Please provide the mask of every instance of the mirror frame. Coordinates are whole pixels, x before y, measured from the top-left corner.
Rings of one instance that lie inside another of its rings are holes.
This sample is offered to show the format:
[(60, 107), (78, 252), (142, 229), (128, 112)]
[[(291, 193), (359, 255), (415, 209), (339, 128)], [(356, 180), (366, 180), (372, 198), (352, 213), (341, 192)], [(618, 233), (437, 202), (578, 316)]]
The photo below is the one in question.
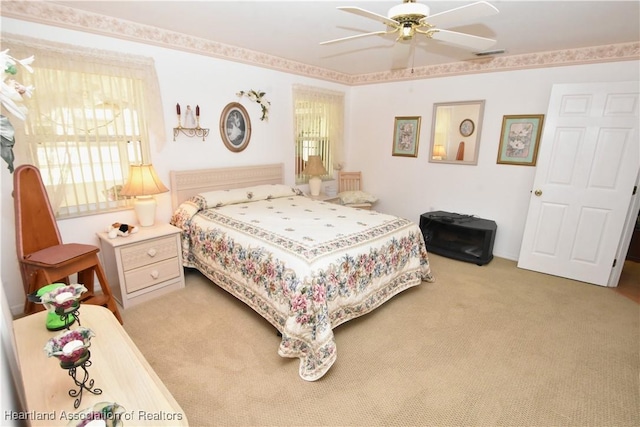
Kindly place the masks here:
[[(433, 115), (429, 156), (429, 162), (465, 165), (477, 165), (479, 151), (485, 100), (476, 100), (472, 101), (467, 101), (440, 103), (434, 103), (433, 108)], [(470, 158), (467, 160), (455, 160), (439, 159), (435, 158), (434, 151), (436, 144), (436, 137), (443, 138), (447, 141), (449, 156), (456, 150), (460, 151), (459, 143), (464, 142), (463, 151), (466, 147), (467, 152), (463, 155)], [(437, 122), (438, 112), (439, 108), (449, 108), (453, 109), (452, 119), (450, 124)], [(463, 123), (470, 125), (466, 130), (472, 132), (465, 136), (462, 132)], [(473, 145), (473, 152), (472, 156), (467, 155), (469, 152), (467, 146)], [(469, 112), (469, 110), (477, 107), (477, 111)], [(446, 128), (441, 132), (436, 131), (441, 128)], [(439, 134), (444, 133), (444, 136)]]

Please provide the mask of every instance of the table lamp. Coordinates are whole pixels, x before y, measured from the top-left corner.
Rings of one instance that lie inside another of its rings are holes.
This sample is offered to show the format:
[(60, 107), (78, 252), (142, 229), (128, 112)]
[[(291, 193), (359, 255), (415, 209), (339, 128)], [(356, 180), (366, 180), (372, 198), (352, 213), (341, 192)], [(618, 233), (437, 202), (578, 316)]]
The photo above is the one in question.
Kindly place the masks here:
[(140, 226), (146, 227), (154, 224), (157, 203), (153, 195), (169, 191), (160, 180), (151, 164), (143, 164), (141, 165), (131, 165), (128, 179), (120, 193), (122, 196), (135, 196), (136, 200), (134, 204), (134, 207)]
[(441, 160), (446, 159), (446, 153), (443, 145), (437, 144), (434, 146), (433, 155), (433, 159), (437, 160)]
[(322, 175), (326, 175), (327, 172), (323, 164), (320, 156), (316, 155), (310, 155), (306, 164), (303, 174), (310, 176), (308, 183), (309, 183), (309, 187), (311, 196), (317, 196), (320, 194), (322, 181), (320, 177)]

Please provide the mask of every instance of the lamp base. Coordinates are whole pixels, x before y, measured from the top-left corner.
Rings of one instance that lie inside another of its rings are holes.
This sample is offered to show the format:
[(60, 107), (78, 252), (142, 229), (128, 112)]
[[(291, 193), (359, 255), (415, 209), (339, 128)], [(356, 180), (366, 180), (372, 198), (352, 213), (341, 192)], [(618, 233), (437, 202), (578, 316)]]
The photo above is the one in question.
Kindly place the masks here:
[(157, 203), (153, 196), (138, 196), (134, 204), (134, 209), (136, 213), (138, 219), (139, 225), (143, 227), (152, 226), (155, 221), (155, 216)]
[(321, 191), (322, 179), (317, 176), (312, 176), (314, 177), (310, 177), (308, 182), (311, 196), (319, 196), (319, 195)]

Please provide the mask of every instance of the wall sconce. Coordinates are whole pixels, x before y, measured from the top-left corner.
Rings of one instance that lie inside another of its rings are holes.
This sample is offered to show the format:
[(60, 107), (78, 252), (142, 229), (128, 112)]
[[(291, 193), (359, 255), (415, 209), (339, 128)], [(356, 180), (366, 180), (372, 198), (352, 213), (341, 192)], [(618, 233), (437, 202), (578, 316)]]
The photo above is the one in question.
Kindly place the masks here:
[(195, 117), (190, 105), (187, 105), (185, 116), (185, 127), (182, 126), (181, 115), (181, 109), (180, 104), (176, 104), (176, 110), (178, 122), (178, 127), (173, 128), (174, 138), (174, 142), (180, 132), (189, 137), (193, 137), (195, 136), (202, 137), (203, 142), (209, 133), (209, 128), (200, 128), (200, 109), (199, 105), (196, 105), (195, 113)]
[(322, 181), (320, 177), (322, 175), (326, 175), (327, 172), (323, 164), (320, 156), (316, 155), (309, 155), (307, 163), (302, 173), (310, 176), (309, 181), (309, 187), (311, 196), (317, 196), (320, 194), (321, 190)]
[(154, 224), (157, 203), (153, 196), (165, 192), (169, 191), (159, 179), (152, 165), (148, 164), (145, 165), (131, 165), (130, 168), (128, 180), (119, 194), (126, 196), (135, 196), (136, 200), (134, 204), (134, 207), (140, 226), (150, 226)]

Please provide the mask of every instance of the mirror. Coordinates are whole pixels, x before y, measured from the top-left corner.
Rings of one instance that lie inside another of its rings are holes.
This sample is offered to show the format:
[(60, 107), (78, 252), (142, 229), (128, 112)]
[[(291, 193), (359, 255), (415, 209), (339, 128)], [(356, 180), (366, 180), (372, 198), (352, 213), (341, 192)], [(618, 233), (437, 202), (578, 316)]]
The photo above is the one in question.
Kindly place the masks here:
[(482, 121), (485, 100), (471, 101), (444, 103), (434, 103), (434, 108), (432, 128), (432, 134), (429, 157), (429, 162), (476, 165), (478, 157)]

